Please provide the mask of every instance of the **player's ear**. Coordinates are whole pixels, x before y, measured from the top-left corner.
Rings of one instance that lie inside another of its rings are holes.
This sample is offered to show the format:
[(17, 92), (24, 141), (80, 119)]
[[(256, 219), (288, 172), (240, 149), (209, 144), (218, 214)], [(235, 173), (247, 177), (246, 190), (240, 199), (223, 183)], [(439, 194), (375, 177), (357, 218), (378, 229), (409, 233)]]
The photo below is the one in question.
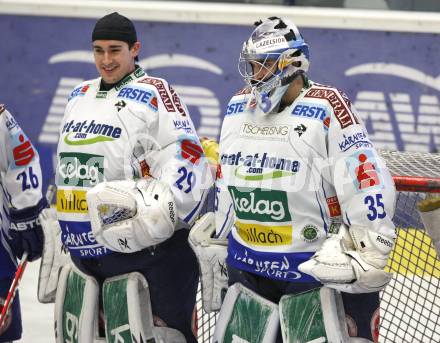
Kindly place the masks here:
[(134, 58), (137, 57), (140, 51), (141, 47), (141, 43), (138, 41), (137, 41), (130, 47), (130, 51), (132, 55)]

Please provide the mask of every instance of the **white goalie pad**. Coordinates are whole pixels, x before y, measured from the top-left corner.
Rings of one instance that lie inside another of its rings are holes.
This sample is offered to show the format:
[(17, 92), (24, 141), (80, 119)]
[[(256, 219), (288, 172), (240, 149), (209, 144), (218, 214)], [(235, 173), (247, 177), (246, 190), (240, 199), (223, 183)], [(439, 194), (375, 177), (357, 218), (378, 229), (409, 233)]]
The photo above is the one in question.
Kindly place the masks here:
[(239, 282), (229, 287), (221, 309), (215, 328), (212, 342), (219, 343), (252, 343), (256, 342), (263, 343), (274, 343), (277, 336), (279, 324), (279, 317), (278, 306), (243, 286)]
[(81, 343), (90, 343), (99, 340), (97, 327), (98, 315), (98, 306), (99, 286), (97, 282), (94, 278), (83, 273), (70, 263), (62, 269), (59, 280), (55, 304), (55, 329), (56, 343), (74, 342)]
[(215, 216), (213, 212), (208, 212), (197, 221), (192, 228), (189, 235), (189, 243), (196, 255), (199, 263), (201, 279), (203, 308), (208, 313), (219, 310), (222, 302), (222, 296), (226, 292), (228, 285), (228, 278), (225, 260), (227, 255), (227, 239), (216, 239), (211, 237), (215, 234)]
[(64, 266), (70, 263), (70, 256), (67, 249), (62, 245), (61, 238), (61, 229), (57, 217), (56, 209), (51, 207), (43, 210), (40, 214), (39, 218), (44, 234), (44, 245), (40, 265), (38, 284), (38, 300), (42, 303), (51, 303), (55, 301), (55, 296), (58, 284), (58, 281), (61, 270)]
[(177, 217), (176, 206), (173, 195), (168, 185), (152, 178), (135, 181), (131, 180), (112, 181), (100, 183), (87, 192), (87, 200), (93, 233), (97, 241), (111, 250), (126, 253), (131, 253), (159, 244), (173, 235), (176, 225)]
[(127, 337), (130, 341), (141, 342), (172, 343), (186, 343), (185, 337), (177, 330), (166, 327), (154, 327), (148, 283), (143, 275), (136, 272), (113, 277), (104, 281), (102, 294), (106, 329), (106, 337), (108, 343), (119, 342), (126, 342)]
[(281, 299), (279, 305), (280, 319), (283, 342), (335, 342), (342, 343), (353, 342), (348, 334), (344, 308), (341, 295), (338, 291), (324, 287), (294, 295), (284, 295)]
[(432, 241), (437, 252), (437, 255), (440, 256), (440, 197), (436, 197), (434, 198), (430, 198), (420, 201), (417, 205), (423, 223)]

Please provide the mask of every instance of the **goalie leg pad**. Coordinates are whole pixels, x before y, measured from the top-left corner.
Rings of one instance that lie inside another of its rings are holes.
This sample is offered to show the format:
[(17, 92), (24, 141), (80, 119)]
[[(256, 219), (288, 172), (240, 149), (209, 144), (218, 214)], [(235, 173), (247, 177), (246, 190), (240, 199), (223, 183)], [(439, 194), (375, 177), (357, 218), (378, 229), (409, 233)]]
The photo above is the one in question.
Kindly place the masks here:
[(62, 269), (57, 289), (55, 305), (55, 334), (57, 343), (71, 342), (80, 343), (87, 343), (94, 342), (94, 338), (98, 336), (97, 331), (99, 284), (94, 278), (83, 273), (72, 265), (67, 265)]
[(107, 342), (145, 342), (170, 343), (185, 343), (186, 341), (183, 335), (179, 331), (169, 328), (154, 328), (148, 284), (144, 276), (136, 272), (132, 273), (126, 274), (106, 279), (103, 285), (103, 301)]
[(229, 288), (221, 308), (213, 336), (213, 342), (220, 343), (248, 343), (252, 342), (269, 343), (275, 342), (277, 336), (279, 324), (279, 314), (277, 305), (262, 297), (238, 283), (236, 283)]
[(213, 212), (208, 212), (197, 221), (191, 230), (189, 236), (189, 243), (194, 252), (197, 257), (200, 269), (200, 273), (202, 289), (202, 300), (204, 310), (208, 313), (219, 310), (222, 302), (222, 295), (226, 292), (228, 285), (228, 279), (226, 263), (227, 251), (227, 240), (221, 239), (215, 239), (211, 238), (215, 231), (215, 216)]
[(62, 268), (70, 262), (70, 256), (66, 248), (62, 246), (61, 237), (61, 229), (57, 217), (56, 208), (45, 208), (40, 214), (39, 218), (44, 234), (44, 245), (40, 265), (38, 284), (38, 300), (42, 303), (53, 303), (55, 300), (55, 296), (57, 289), (59, 276)]
[(322, 287), (298, 294), (284, 295), (281, 299), (279, 305), (280, 319), (283, 342), (348, 342), (349, 340), (345, 318), (345, 313), (341, 296), (339, 292), (326, 287)]

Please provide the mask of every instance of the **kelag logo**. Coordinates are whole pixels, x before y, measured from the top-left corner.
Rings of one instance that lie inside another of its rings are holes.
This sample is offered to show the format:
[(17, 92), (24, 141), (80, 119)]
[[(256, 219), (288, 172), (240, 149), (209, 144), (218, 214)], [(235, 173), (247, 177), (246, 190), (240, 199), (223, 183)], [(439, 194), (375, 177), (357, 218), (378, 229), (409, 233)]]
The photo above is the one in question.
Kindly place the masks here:
[(241, 187), (239, 191), (236, 187), (230, 186), (228, 188), (232, 198), (236, 216), (240, 219), (264, 222), (283, 222), (292, 221), (288, 207), (288, 202), (286, 192), (274, 190), (265, 190), (258, 188), (247, 190)]
[(59, 158), (60, 162), (58, 168), (58, 184), (66, 186), (92, 187), (104, 180), (104, 156), (80, 153), (60, 153)]
[(288, 207), (288, 202), (286, 193), (282, 191), (262, 189), (258, 188), (248, 190), (243, 188), (239, 190), (236, 187), (230, 186), (228, 188), (232, 198), (236, 216), (238, 220), (235, 221), (235, 226), (240, 237), (247, 243), (258, 246), (277, 246), (288, 245), (292, 243), (292, 235), (291, 216)]

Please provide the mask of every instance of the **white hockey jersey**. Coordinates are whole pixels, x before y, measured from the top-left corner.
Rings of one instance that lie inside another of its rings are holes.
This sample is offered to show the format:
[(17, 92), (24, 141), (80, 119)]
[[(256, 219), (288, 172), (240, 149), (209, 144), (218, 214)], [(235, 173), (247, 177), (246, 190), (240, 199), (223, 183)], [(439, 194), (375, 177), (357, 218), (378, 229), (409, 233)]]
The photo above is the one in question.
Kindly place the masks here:
[(181, 102), (177, 94), (165, 80), (147, 76), (141, 68), (137, 67), (133, 73), (127, 76), (109, 91), (99, 91), (101, 78), (84, 82), (73, 90), (68, 103), (60, 130), (60, 138), (58, 146), (57, 187), (57, 212), (62, 231), (62, 240), (73, 255), (80, 257), (100, 257), (111, 252), (96, 242), (91, 230), (86, 199), (86, 191), (100, 182), (127, 179), (134, 179), (150, 175), (165, 182), (170, 185), (175, 197), (179, 222), (177, 228), (188, 228), (193, 222), (200, 208), (206, 193), (212, 182), (199, 140), (187, 109)]
[(8, 219), (9, 215), (9, 207), (14, 208), (19, 215), (21, 209), (26, 212), (26, 222), (20, 223), (23, 227), (17, 227), (18, 230), (31, 228), (38, 216), (40, 209), (35, 208), (35, 213), (31, 213), (27, 210), (37, 205), (42, 198), (42, 177), (38, 153), (26, 135), (12, 116), (3, 105), (0, 105), (0, 182), (2, 190), (2, 195), (0, 198), (0, 221), (1, 225), (0, 240), (0, 278), (9, 277), (15, 273), (16, 259), (8, 243), (10, 223)]
[(222, 236), (233, 223), (228, 246), (228, 264), (240, 269), (278, 280), (298, 282), (314, 282), (314, 278), (298, 271), (297, 266), (311, 257), (323, 243), (328, 233), (343, 221), (348, 225), (360, 225), (390, 237), (396, 237), (392, 220), (395, 202), (395, 188), (392, 178), (377, 154), (357, 113), (345, 94), (337, 89), (309, 81), (308, 87), (304, 88), (294, 102), (280, 113), (265, 115), (258, 109), (248, 89), (241, 90), (229, 102), (221, 133), (220, 148), (221, 175), (217, 183), (219, 204), (216, 219), (217, 233)]

